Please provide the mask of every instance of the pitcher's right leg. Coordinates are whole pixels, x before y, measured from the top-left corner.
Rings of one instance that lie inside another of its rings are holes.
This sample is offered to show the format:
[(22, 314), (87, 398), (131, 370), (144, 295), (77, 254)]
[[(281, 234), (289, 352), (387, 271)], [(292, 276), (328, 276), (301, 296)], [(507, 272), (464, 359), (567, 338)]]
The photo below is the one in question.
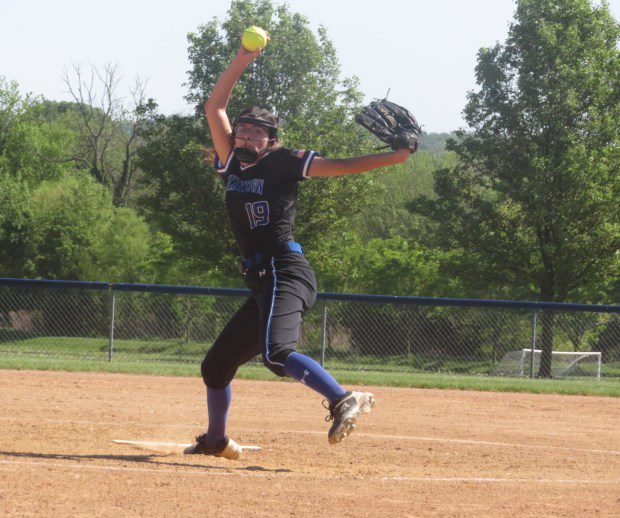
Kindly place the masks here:
[(226, 424), (231, 398), (230, 384), (239, 366), (245, 363), (258, 354), (260, 350), (259, 340), (258, 307), (251, 297), (244, 304), (230, 320), (206, 355), (201, 366), (201, 373), (207, 389), (207, 404), (209, 420), (208, 432), (196, 437), (196, 443), (185, 450), (185, 454), (199, 454), (219, 456), (234, 460), (240, 457), (241, 447), (226, 435)]

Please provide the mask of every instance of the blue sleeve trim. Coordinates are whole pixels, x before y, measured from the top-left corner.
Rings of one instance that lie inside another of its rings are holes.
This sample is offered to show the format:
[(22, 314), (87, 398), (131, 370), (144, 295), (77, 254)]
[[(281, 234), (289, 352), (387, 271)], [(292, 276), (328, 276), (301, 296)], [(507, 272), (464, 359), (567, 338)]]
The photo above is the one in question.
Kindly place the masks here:
[(302, 177), (307, 180), (310, 176), (310, 167), (313, 160), (319, 154), (315, 151), (309, 151), (306, 160), (305, 160), (302, 172)]
[(225, 173), (230, 165), (233, 155), (234, 150), (231, 148), (225, 164), (222, 164), (218, 154), (215, 155), (214, 164), (215, 169), (219, 173)]
[(298, 253), (303, 254), (303, 252), (301, 244), (297, 242), (289, 241), (291, 242), (287, 242), (288, 247), (290, 251)]

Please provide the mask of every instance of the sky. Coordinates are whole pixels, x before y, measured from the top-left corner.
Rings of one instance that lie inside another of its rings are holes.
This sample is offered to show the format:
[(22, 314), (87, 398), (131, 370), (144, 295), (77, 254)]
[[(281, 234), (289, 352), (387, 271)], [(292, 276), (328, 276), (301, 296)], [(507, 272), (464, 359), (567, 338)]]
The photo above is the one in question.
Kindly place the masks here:
[[(452, 131), (465, 125), (462, 116), (467, 92), (476, 88), (474, 72), (477, 50), (505, 40), (515, 8), (514, 0), (275, 0), (306, 16), (315, 32), (320, 25), (325, 25), (338, 53), (343, 77), (357, 76), (366, 101), (384, 96), (390, 88), (390, 99), (409, 108), (428, 132)], [(102, 67), (109, 63), (116, 64), (123, 76), (118, 88), (119, 95), (127, 96), (136, 76), (147, 80), (146, 95), (157, 100), (161, 113), (191, 113), (191, 108), (185, 101), (187, 73), (190, 67), (187, 57), (187, 34), (215, 17), (224, 20), (231, 0), (88, 0), (0, 0), (0, 76), (17, 82), (22, 93), (30, 92), (55, 100), (71, 100), (63, 79), (63, 71), (75, 64)], [(609, 5), (616, 20), (620, 20), (620, 0), (610, 0)]]

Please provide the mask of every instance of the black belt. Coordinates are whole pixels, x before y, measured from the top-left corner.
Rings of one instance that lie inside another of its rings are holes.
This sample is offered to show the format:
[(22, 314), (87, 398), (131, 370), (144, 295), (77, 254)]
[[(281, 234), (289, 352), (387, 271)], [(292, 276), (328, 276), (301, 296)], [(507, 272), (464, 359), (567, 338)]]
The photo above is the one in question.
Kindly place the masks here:
[(282, 253), (293, 252), (303, 254), (302, 248), (300, 243), (289, 241), (289, 242), (279, 245), (272, 249), (272, 253), (257, 252), (251, 256), (241, 259), (240, 264), (242, 271), (245, 271), (255, 266), (261, 265), (268, 257)]

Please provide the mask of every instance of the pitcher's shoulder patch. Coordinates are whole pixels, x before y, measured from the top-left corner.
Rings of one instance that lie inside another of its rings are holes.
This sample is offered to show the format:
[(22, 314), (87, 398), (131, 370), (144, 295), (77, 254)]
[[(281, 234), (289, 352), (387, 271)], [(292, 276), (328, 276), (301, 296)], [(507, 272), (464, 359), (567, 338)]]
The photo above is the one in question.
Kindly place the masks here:
[(303, 158), (306, 152), (305, 150), (291, 150), (291, 155), (298, 158)]

